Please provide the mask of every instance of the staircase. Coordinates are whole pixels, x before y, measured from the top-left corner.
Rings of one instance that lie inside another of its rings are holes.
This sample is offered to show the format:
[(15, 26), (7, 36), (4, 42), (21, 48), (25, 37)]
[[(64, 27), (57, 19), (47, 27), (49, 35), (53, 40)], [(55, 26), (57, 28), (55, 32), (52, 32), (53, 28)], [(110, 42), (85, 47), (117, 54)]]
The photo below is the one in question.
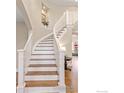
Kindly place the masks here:
[(54, 46), (54, 41), (53, 36), (51, 36), (47, 38), (37, 44), (37, 45), (32, 52), (31, 57), (29, 63), (27, 67), (27, 70), (25, 76), (25, 93), (60, 93), (58, 89), (59, 77), (58, 77), (59, 75), (57, 69), (55, 53)]
[[(66, 11), (59, 20), (58, 20), (53, 29), (53, 32), (50, 33), (46, 36), (42, 37), (40, 41), (36, 42), (36, 43), (33, 47), (32, 45), (33, 35), (32, 35), (33, 33), (30, 34), (24, 48), (17, 51), (18, 53), (18, 78), (17, 89), (17, 93), (66, 93), (65, 79), (64, 66), (64, 61), (65, 51), (61, 41), (68, 41), (66, 40), (62, 40), (65, 38), (63, 37), (68, 37), (68, 32), (69, 34), (72, 30), (71, 29), (72, 22), (70, 20), (70, 16), (68, 16), (69, 12), (68, 14), (69, 11)], [(71, 35), (70, 33), (69, 35)]]

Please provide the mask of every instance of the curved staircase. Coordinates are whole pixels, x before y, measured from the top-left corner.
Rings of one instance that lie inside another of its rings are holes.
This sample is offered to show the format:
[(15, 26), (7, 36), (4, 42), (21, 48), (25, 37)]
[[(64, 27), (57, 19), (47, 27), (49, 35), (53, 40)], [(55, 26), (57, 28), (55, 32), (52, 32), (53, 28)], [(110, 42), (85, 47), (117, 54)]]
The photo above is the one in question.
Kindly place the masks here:
[(31, 56), (30, 60), (26, 69), (27, 69), (27, 70), (25, 74), (25, 93), (63, 93), (65, 92), (60, 92), (59, 83), (59, 75), (57, 70), (56, 59), (55, 55), (54, 42), (53, 35), (52, 35), (38, 43), (34, 49), (31, 54)]
[(43, 40), (40, 41), (36, 43), (35, 47), (34, 47), (32, 52), (32, 49), (33, 33), (31, 33), (28, 39), (24, 48), (17, 51), (18, 53), (18, 78), (17, 93), (66, 93), (65, 78), (64, 66), (64, 62), (65, 50), (63, 46), (63, 42), (68, 41), (64, 38), (67, 37), (70, 35), (71, 35), (72, 28), (71, 27), (73, 23), (70, 19), (72, 17), (68, 15), (70, 14), (68, 10), (64, 12), (64, 13), (56, 23), (53, 29), (53, 32), (50, 33), (46, 36), (42, 37)]

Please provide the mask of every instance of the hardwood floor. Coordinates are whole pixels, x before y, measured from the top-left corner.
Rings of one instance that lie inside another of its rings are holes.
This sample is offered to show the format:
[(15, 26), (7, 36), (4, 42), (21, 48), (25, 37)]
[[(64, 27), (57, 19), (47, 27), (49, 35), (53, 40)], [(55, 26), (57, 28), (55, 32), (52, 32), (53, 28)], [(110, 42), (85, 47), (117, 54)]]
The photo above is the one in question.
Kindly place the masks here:
[(78, 64), (78, 59), (75, 55), (72, 59), (72, 70), (71, 71), (67, 70), (65, 72), (65, 80), (67, 88), (65, 89), (67, 89), (67, 93), (78, 93), (78, 67), (77, 62)]
[(71, 81), (72, 83), (71, 71), (67, 70), (65, 72), (65, 77), (66, 89), (66, 93), (74, 93), (72, 92), (71, 91)]
[(72, 62), (73, 60), (72, 69), (72, 86), (74, 89), (74, 93), (78, 93), (78, 57), (76, 56), (74, 56)]
[(18, 72), (16, 72), (16, 87), (18, 84)]

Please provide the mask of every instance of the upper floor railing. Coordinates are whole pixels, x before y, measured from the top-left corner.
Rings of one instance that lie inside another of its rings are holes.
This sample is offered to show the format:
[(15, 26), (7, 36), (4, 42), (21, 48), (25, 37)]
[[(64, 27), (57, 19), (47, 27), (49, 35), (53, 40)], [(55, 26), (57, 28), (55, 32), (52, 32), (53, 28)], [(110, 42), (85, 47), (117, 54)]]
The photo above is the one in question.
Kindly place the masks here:
[(57, 22), (54, 27), (54, 33), (57, 39), (61, 39), (63, 36), (63, 34), (67, 33), (68, 29), (68, 28), (73, 27), (73, 25), (77, 22), (78, 18), (77, 15), (77, 11), (67, 10), (66, 10)]

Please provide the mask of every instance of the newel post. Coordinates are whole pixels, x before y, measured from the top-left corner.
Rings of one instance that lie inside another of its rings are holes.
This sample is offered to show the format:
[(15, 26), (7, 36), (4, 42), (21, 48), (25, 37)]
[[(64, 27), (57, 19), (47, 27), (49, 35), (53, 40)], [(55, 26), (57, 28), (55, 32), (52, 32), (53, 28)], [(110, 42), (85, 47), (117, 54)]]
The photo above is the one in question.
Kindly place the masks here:
[(59, 87), (60, 93), (66, 93), (65, 79), (65, 68), (64, 70), (65, 67), (64, 65), (65, 61), (64, 63), (65, 59), (64, 61), (65, 51), (64, 50), (60, 50), (59, 53)]
[(59, 53), (59, 82), (60, 86), (65, 86), (65, 71), (64, 66), (65, 68), (64, 63), (65, 63), (64, 60), (65, 51), (64, 50), (60, 50)]
[(17, 93), (24, 93), (24, 50), (18, 50), (18, 86)]

